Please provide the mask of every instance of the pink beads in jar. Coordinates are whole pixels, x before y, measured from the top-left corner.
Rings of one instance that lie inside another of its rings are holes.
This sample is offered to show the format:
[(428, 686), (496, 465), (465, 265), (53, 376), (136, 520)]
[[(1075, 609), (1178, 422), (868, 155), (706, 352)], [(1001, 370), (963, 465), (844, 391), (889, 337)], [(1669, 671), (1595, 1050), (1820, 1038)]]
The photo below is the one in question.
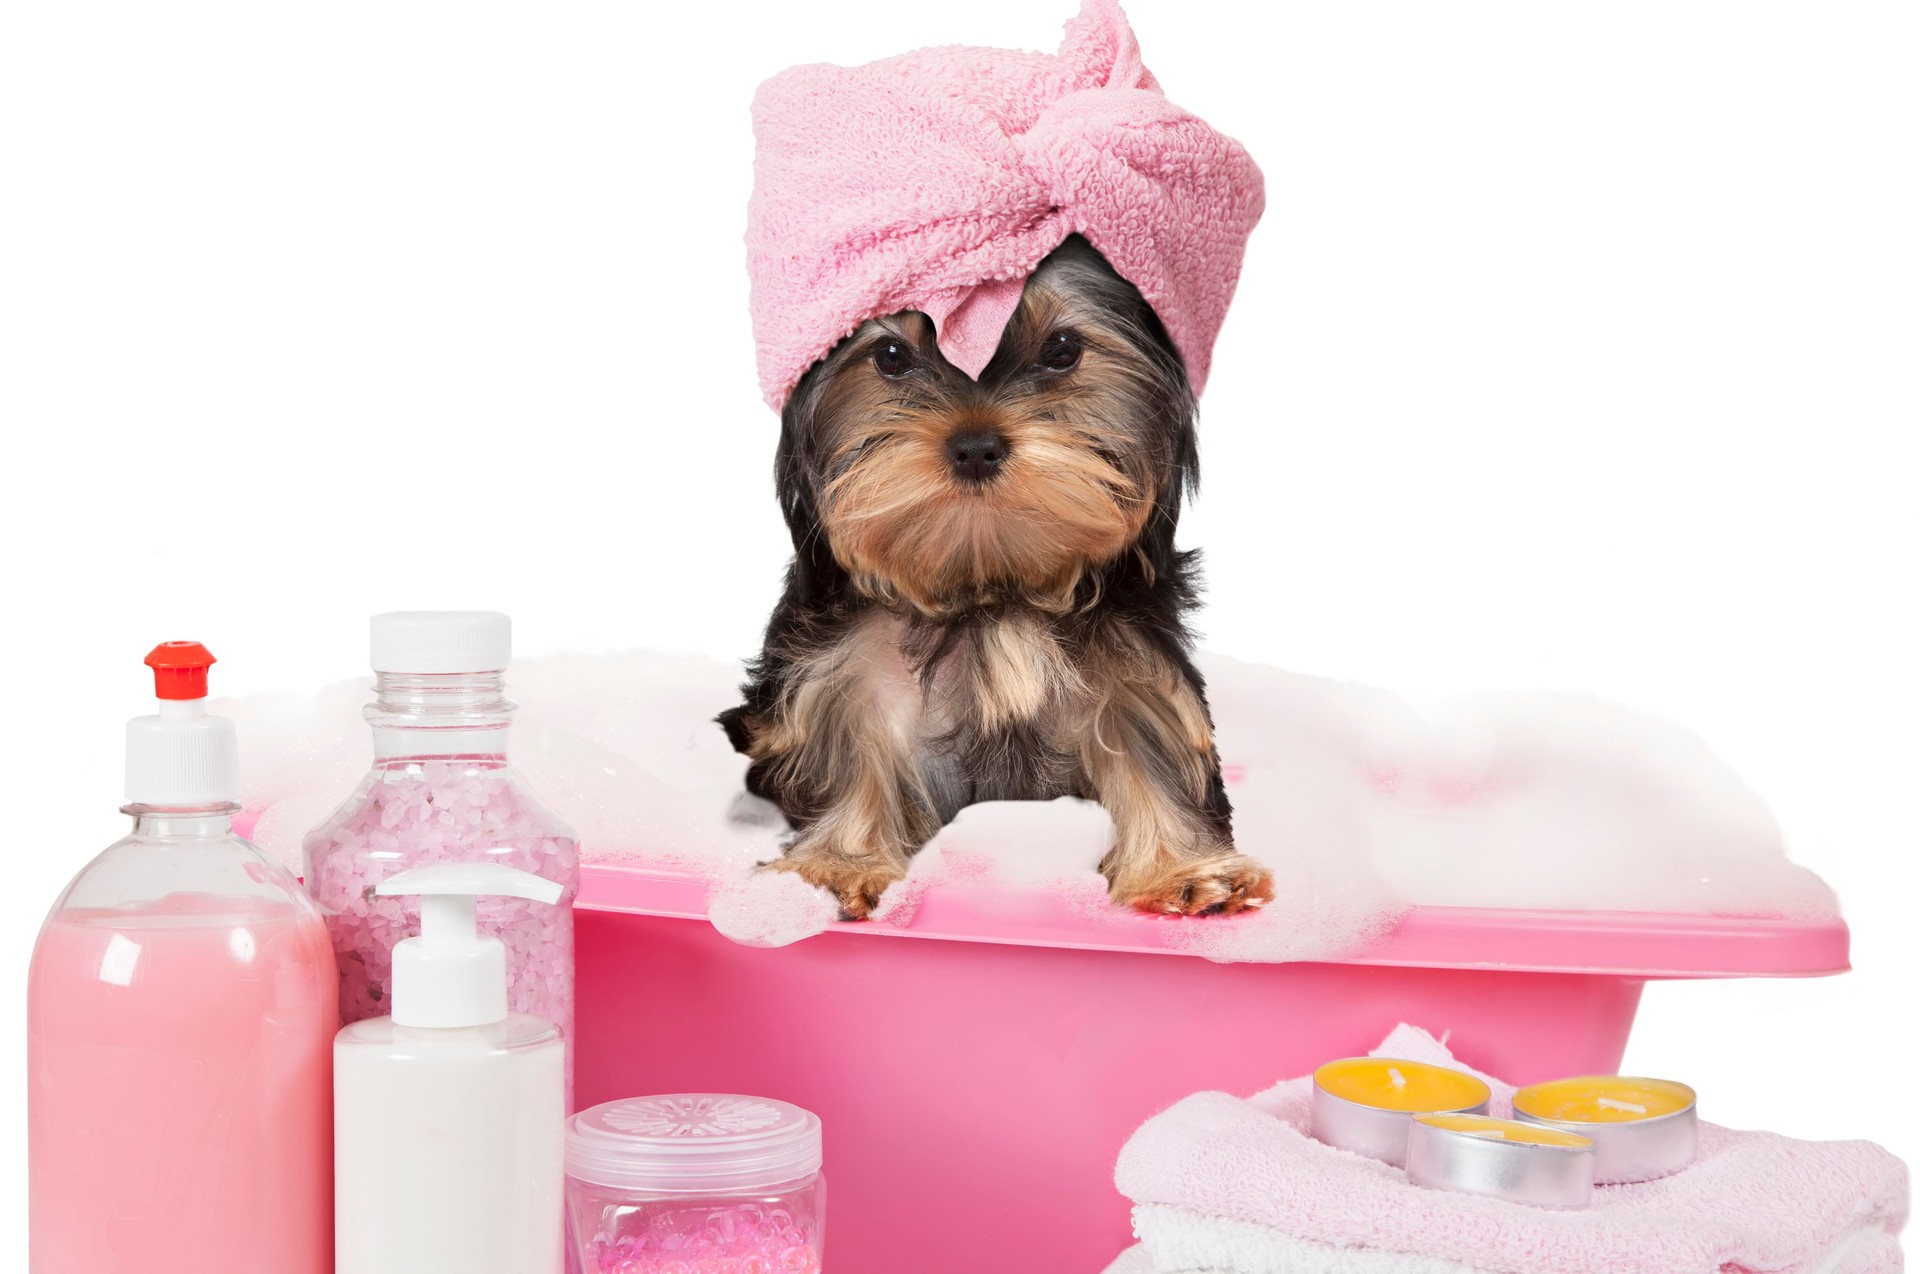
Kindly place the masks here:
[(582, 1274), (820, 1274), (824, 1250), (825, 1203), (820, 1120), (800, 1107), (772, 1099), (725, 1094), (676, 1094), (616, 1100), (577, 1114), (568, 1121), (566, 1187), (570, 1242)]

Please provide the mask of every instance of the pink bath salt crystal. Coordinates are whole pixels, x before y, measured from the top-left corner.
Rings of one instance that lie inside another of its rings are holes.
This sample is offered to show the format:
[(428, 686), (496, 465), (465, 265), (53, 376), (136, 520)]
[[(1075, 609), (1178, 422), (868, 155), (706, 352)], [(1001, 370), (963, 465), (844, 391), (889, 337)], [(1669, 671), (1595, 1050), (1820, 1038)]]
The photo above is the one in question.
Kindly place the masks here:
[(560, 905), (549, 907), (519, 899), (482, 899), (478, 907), (482, 930), (502, 939), (508, 948), (510, 1010), (551, 1020), (571, 1040), (573, 1027), (573, 934), (571, 902), (578, 875), (577, 841), (496, 763), (394, 762), (376, 768), (340, 809), (305, 840), (308, 888), (325, 915), (340, 967), (340, 1005), (343, 1024), (390, 1013), (391, 951), (397, 942), (419, 931), (418, 899), (373, 896), (373, 887), (391, 875), (430, 863), (486, 861), (521, 869), (561, 883), (568, 890)]
[[(731, 1200), (683, 1205), (668, 1201), (632, 1203), (617, 1199), (599, 1202), (601, 1229), (586, 1250), (589, 1274), (811, 1274), (820, 1274), (822, 1266), (815, 1240), (817, 1225), (809, 1196), (799, 1202), (785, 1198)], [(636, 1263), (630, 1267), (619, 1263), (622, 1256)]]

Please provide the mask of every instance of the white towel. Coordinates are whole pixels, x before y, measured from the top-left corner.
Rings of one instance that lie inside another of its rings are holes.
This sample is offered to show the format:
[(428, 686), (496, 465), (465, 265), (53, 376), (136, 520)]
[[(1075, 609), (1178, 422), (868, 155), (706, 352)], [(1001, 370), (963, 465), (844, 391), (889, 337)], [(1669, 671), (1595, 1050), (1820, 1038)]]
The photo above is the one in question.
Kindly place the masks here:
[[(1161, 1274), (1145, 1246), (1136, 1245), (1122, 1252), (1102, 1274)], [(1170, 1274), (1231, 1274), (1231, 1271), (1209, 1270), (1174, 1271)]]
[(1442, 1259), (1384, 1250), (1333, 1246), (1254, 1224), (1203, 1215), (1172, 1206), (1141, 1205), (1134, 1209), (1134, 1229), (1141, 1242), (1135, 1250), (1149, 1259), (1126, 1272), (1123, 1266), (1109, 1274), (1196, 1274), (1210, 1270), (1225, 1274), (1489, 1274), (1484, 1270)]
[[(1483, 1274), (1472, 1267), (1385, 1251), (1331, 1247), (1258, 1226), (1200, 1215), (1172, 1207), (1145, 1204), (1134, 1209), (1134, 1229), (1143, 1242), (1124, 1251), (1103, 1274)], [(1874, 1268), (1882, 1261), (1887, 1238), (1885, 1226), (1877, 1221), (1861, 1225), (1840, 1238), (1817, 1274), (1849, 1274)]]

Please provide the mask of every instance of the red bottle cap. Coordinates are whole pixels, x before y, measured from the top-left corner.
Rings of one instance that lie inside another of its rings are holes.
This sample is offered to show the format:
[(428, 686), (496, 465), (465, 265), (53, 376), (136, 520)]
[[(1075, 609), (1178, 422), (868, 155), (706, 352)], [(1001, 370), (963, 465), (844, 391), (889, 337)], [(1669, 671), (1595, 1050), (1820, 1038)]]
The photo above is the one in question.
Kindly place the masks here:
[(143, 661), (154, 670), (157, 697), (163, 700), (195, 700), (207, 697), (208, 668), (217, 661), (201, 643), (189, 641), (170, 641), (156, 646)]

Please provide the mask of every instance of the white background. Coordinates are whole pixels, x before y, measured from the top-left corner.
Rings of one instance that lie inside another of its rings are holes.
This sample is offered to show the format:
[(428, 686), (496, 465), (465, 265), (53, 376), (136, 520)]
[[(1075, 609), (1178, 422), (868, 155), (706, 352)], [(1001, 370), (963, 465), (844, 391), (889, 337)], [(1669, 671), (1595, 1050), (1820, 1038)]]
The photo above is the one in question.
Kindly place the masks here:
[[(1496, 686), (1587, 689), (1693, 725), (1776, 806), (1795, 854), (1838, 888), (1854, 931), (1856, 973), (1831, 981), (1651, 986), (1627, 1066), (1696, 1082), (1712, 1119), (1813, 1137), (1870, 1137), (1920, 1155), (1910, 1052), (1916, 960), (1916, 518), (1920, 41), (1912, 6), (1862, 3), (1322, 4), (1133, 0), (1145, 57), (1173, 98), (1249, 144), (1270, 188), (1203, 409), (1204, 490), (1183, 535), (1210, 555), (1206, 644), (1229, 653), (1422, 694)], [(390, 607), (488, 606), (513, 612), (523, 654), (650, 645), (739, 657), (752, 651), (785, 554), (768, 478), (777, 423), (756, 396), (740, 236), (751, 171), (747, 103), (757, 81), (795, 60), (860, 61), (932, 42), (1054, 47), (1072, 0), (978, 0), (968, 5), (785, 4), (67, 3), (14, 4), (0, 20), (0, 390), (9, 836), (0, 928), (0, 1172), (21, 1172), (22, 986), (35, 925), (67, 877), (117, 834), (121, 719), (146, 708), (145, 649), (160, 638), (197, 637), (219, 653), (218, 691), (305, 690), (360, 669), (366, 615)], [(18, 1252), (24, 1191), (0, 1193), (0, 1230)]]

